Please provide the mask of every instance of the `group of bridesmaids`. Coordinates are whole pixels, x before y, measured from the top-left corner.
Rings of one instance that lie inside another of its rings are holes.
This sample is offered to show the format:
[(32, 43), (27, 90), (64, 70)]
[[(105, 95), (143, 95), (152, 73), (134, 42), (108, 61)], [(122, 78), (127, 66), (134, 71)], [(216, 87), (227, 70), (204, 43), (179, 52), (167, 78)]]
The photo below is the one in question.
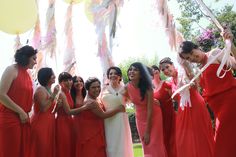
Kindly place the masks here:
[[(52, 87), (55, 82), (56, 77), (52, 69), (47, 67), (39, 69), (37, 77), (39, 85), (34, 92), (31, 78), (27, 70), (32, 68), (36, 64), (37, 50), (30, 46), (25, 46), (17, 50), (14, 57), (16, 63), (6, 68), (2, 76), (0, 87), (0, 157), (35, 157), (39, 156), (50, 157), (133, 157), (132, 139), (127, 115), (125, 111), (125, 104), (132, 102), (135, 107), (136, 123), (143, 150), (143, 157), (235, 157), (236, 132), (236, 105), (234, 99), (236, 95), (236, 80), (228, 68), (236, 69), (236, 49), (233, 43), (232, 33), (227, 29), (222, 33), (224, 39), (231, 41), (231, 50), (232, 54), (229, 58), (231, 64), (222, 68), (226, 75), (220, 79), (215, 73), (221, 64), (223, 54), (218, 56), (202, 73), (200, 79), (200, 85), (202, 89), (202, 96), (198, 90), (199, 83), (196, 81), (178, 92), (175, 91), (189, 82), (194, 76), (190, 63), (198, 63), (203, 67), (208, 64), (212, 57), (221, 52), (220, 50), (213, 50), (206, 54), (190, 41), (186, 41), (181, 44), (178, 54), (182, 70), (176, 68), (170, 58), (163, 58), (159, 63), (159, 67), (154, 65), (150, 68), (137, 61), (130, 65), (127, 72), (129, 81), (125, 86), (122, 82), (122, 74), (120, 68), (114, 66), (107, 69), (107, 83), (102, 86), (100, 80), (95, 77), (90, 77), (85, 81), (79, 76), (72, 77), (68, 72), (61, 72), (58, 77), (59, 85)], [(216, 124), (215, 133), (212, 129), (210, 116), (205, 104), (208, 104), (214, 113)], [(160, 72), (171, 78), (169, 82), (161, 80)], [(173, 106), (173, 100), (179, 103), (177, 112)], [(29, 117), (32, 107), (34, 113)], [(178, 93), (172, 98), (172, 93)]]

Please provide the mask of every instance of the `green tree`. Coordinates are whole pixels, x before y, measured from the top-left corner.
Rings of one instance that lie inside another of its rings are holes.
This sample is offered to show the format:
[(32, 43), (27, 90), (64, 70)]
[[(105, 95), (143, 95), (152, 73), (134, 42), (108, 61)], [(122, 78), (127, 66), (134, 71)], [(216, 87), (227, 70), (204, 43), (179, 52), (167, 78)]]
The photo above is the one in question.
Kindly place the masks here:
[(123, 78), (124, 83), (127, 83), (128, 81), (127, 71), (130, 65), (134, 62), (140, 62), (147, 66), (158, 65), (159, 62), (158, 57), (156, 54), (153, 58), (152, 56), (152, 59), (148, 59), (147, 57), (143, 56), (136, 58), (130, 58), (126, 60), (125, 60), (117, 66), (121, 67), (120, 68), (122, 72)]
[[(199, 34), (201, 33), (200, 30), (211, 29), (216, 29), (215, 25), (211, 23), (208, 26), (204, 27), (200, 25), (201, 19), (206, 18), (207, 16), (201, 9), (199, 5), (195, 1), (191, 0), (177, 0), (177, 1), (180, 5), (181, 15), (182, 16), (176, 19), (179, 23), (181, 27), (177, 29), (179, 29), (179, 30), (183, 35), (186, 40), (190, 40), (195, 41)], [(214, 14), (219, 21), (221, 23), (225, 23), (229, 24), (234, 35), (235, 37), (236, 33), (236, 19), (235, 21), (236, 12), (232, 10), (233, 6), (231, 5), (227, 5), (222, 7), (224, 9), (219, 10), (211, 9)], [(219, 32), (215, 31), (214, 31), (217, 38), (220, 37)], [(218, 0), (216, 0), (217, 3)]]
[(199, 33), (199, 30), (194, 28), (194, 24), (200, 27), (199, 22), (200, 20), (204, 15), (199, 8), (198, 4), (195, 1), (191, 0), (178, 0), (176, 1), (180, 4), (181, 16), (182, 17), (177, 18), (177, 22), (178, 20), (182, 28), (179, 28), (179, 30), (183, 35), (186, 40), (191, 40), (194, 38), (195, 34)]

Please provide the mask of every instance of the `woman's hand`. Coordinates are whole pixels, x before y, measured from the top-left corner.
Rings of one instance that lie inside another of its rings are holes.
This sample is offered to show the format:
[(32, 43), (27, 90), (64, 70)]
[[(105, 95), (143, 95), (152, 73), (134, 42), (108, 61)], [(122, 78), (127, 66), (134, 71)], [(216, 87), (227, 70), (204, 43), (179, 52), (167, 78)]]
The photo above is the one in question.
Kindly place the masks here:
[(234, 36), (233, 35), (229, 27), (230, 26), (226, 26), (224, 30), (223, 29), (223, 33), (222, 31), (221, 34), (224, 40), (230, 39), (228, 40), (233, 41)]
[(18, 113), (21, 123), (23, 123), (23, 124), (29, 121), (29, 117), (27, 113), (23, 111), (19, 112), (21, 113)]
[(150, 143), (150, 134), (146, 132), (145, 133), (142, 140), (143, 140), (144, 144), (147, 145)]
[(155, 105), (161, 106), (160, 105), (160, 101), (157, 99), (153, 99)]
[(86, 110), (92, 109), (96, 108), (96, 104), (95, 106), (94, 103), (96, 101), (92, 100), (89, 100), (85, 101), (83, 106), (84, 106)]
[(52, 96), (53, 94), (54, 98), (58, 93), (60, 89), (60, 86), (58, 85), (56, 85), (53, 90)]

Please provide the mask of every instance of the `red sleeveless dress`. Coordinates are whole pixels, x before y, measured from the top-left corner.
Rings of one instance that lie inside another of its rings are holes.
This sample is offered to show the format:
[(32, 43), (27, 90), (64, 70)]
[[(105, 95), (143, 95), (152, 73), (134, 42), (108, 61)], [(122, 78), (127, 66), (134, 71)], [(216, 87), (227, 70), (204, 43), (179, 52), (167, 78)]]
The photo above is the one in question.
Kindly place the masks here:
[[(80, 128), (78, 131), (78, 140), (77, 147), (79, 154), (80, 157), (106, 157), (106, 144), (105, 137), (104, 124), (104, 120), (99, 117), (89, 110), (87, 110), (80, 113), (81, 118), (80, 121)], [(104, 107), (101, 103), (100, 106), (103, 110), (104, 108)]]
[[(211, 123), (210, 115), (207, 109), (205, 102), (203, 98), (195, 88), (191, 87), (189, 90), (190, 94), (191, 108), (189, 105), (184, 107), (184, 109), (183, 109), (179, 106), (178, 108), (178, 112), (176, 116), (176, 138), (177, 156), (180, 157), (213, 157), (214, 142), (213, 137), (213, 129)], [(172, 80), (172, 87), (175, 89), (176, 84)], [(180, 101), (180, 95), (177, 95), (177, 100), (179, 104)]]
[(35, 103), (34, 106), (34, 112), (31, 118), (31, 145), (30, 143), (31, 148), (30, 152), (31, 156), (29, 157), (55, 157), (55, 117), (53, 113), (52, 113), (55, 103), (51, 102), (53, 103), (48, 110), (43, 112), (41, 111), (40, 110), (39, 105)]
[[(163, 128), (162, 121), (162, 113), (160, 107), (154, 104), (153, 105), (153, 114), (151, 126), (150, 139), (150, 143), (147, 145), (141, 140), (144, 153), (144, 157), (166, 157), (167, 155), (166, 150), (164, 144)], [(139, 88), (134, 87), (130, 82), (127, 87), (129, 96), (131, 101), (135, 104), (135, 111), (137, 128), (139, 135), (140, 139), (144, 136), (146, 127), (147, 113), (147, 100), (146, 96), (142, 102), (141, 99)]]
[[(81, 113), (80, 113), (78, 114), (77, 114), (73, 116), (73, 123), (74, 129), (73, 129), (75, 137), (74, 136), (75, 142), (74, 140), (75, 144), (75, 157), (80, 157), (80, 153), (79, 149), (76, 149), (80, 147), (79, 136), (79, 132), (82, 126), (80, 120), (81, 122), (82, 115), (81, 117)], [(78, 108), (82, 106), (83, 105), (78, 104), (74, 107), (77, 108)]]
[(164, 142), (168, 156), (169, 157), (175, 157), (177, 156), (176, 147), (176, 117), (174, 109), (172, 100), (170, 95), (169, 94), (168, 90), (172, 91), (171, 90), (171, 85), (165, 82), (163, 82), (159, 90), (154, 92), (154, 98), (160, 101), (163, 119), (163, 128)]
[(227, 72), (224, 78), (219, 78), (216, 76), (216, 72), (220, 64), (211, 64), (203, 73), (201, 79), (201, 84), (203, 88), (203, 95), (205, 99), (208, 103), (210, 107), (213, 111), (216, 118), (216, 122), (215, 143), (216, 141), (214, 152), (214, 157), (236, 157), (236, 120), (235, 115), (236, 117), (236, 80), (230, 71)]
[[(56, 122), (56, 157), (74, 157), (73, 135), (73, 123), (72, 116), (67, 114), (64, 110), (62, 106), (58, 109), (57, 113)], [(73, 108), (73, 101), (69, 92), (70, 91), (64, 90), (63, 91), (65, 94), (70, 108)]]
[[(0, 157), (28, 157), (29, 145), (30, 128), (30, 124), (28, 123), (22, 124), (20, 121), (18, 114), (7, 108), (0, 103), (0, 149), (1, 147), (0, 153)], [(28, 73), (26, 69), (19, 66), (18, 67), (18, 74), (16, 78), (12, 83), (10, 88), (7, 94), (10, 98), (26, 112), (29, 113), (31, 109), (33, 100), (32, 101), (33, 95), (33, 87), (31, 78)]]

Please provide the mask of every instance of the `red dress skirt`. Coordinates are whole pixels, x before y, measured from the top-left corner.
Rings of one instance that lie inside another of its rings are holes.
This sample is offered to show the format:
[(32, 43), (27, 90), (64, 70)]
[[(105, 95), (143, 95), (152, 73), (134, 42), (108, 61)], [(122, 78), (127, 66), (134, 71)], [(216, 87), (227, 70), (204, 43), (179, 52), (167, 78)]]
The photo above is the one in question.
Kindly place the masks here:
[(127, 87), (128, 89), (128, 93), (131, 100), (135, 105), (135, 109), (137, 129), (141, 140), (144, 153), (144, 157), (166, 157), (167, 155), (164, 143), (163, 129), (162, 120), (162, 112), (160, 108), (161, 107), (154, 104), (153, 105), (153, 110), (151, 126), (150, 138), (150, 142), (147, 146), (144, 142), (142, 138), (144, 136), (146, 127), (147, 125), (146, 120), (147, 122), (147, 96), (142, 102), (141, 99), (139, 88), (134, 87), (133, 85), (129, 83)]
[(177, 154), (176, 149), (176, 117), (172, 101), (171, 96), (168, 91), (170, 90), (171, 92), (171, 85), (166, 83), (167, 82), (163, 82), (160, 89), (159, 90), (154, 92), (154, 98), (160, 101), (163, 119), (163, 128), (164, 142), (168, 156), (169, 157), (176, 157)]
[[(56, 157), (74, 157), (74, 144), (73, 140), (74, 138), (73, 129), (74, 129), (73, 125), (73, 121), (72, 116), (67, 114), (64, 110), (63, 107), (60, 107), (57, 112), (56, 123)], [(73, 101), (70, 95), (69, 91), (64, 91), (65, 94), (70, 107), (71, 108), (73, 108)]]
[(216, 119), (215, 146), (214, 153), (214, 157), (236, 157), (236, 148), (235, 150), (236, 142), (236, 117), (235, 119), (236, 113), (236, 81), (230, 70), (226, 73), (225, 77), (219, 79), (216, 75), (216, 72), (220, 64), (211, 64), (203, 73), (201, 79), (201, 84), (203, 88), (203, 95), (205, 99), (208, 103), (210, 107), (213, 111)]
[(106, 157), (106, 144), (105, 137), (104, 124), (104, 120), (99, 117), (89, 110), (88, 110), (80, 113), (81, 118), (80, 121), (80, 128), (77, 133), (78, 133), (78, 138), (76, 151), (78, 156), (78, 152), (79, 153), (79, 157)]
[(50, 108), (46, 111), (43, 112), (39, 110), (39, 106), (40, 105), (36, 104), (34, 106), (34, 112), (31, 119), (31, 141), (30, 145), (31, 147), (30, 152), (31, 156), (29, 157), (55, 157), (55, 117), (52, 111), (54, 107), (54, 104), (52, 104)]
[[(22, 124), (18, 115), (18, 114), (7, 108), (0, 103), (0, 149), (1, 147), (0, 153), (0, 157), (28, 157), (30, 148), (29, 147), (30, 125), (29, 123)], [(23, 67), (18, 66), (18, 74), (16, 78), (12, 83), (10, 88), (7, 94), (9, 97), (27, 113), (29, 113), (31, 109), (32, 105), (33, 90), (32, 81), (26, 69), (22, 68)]]

